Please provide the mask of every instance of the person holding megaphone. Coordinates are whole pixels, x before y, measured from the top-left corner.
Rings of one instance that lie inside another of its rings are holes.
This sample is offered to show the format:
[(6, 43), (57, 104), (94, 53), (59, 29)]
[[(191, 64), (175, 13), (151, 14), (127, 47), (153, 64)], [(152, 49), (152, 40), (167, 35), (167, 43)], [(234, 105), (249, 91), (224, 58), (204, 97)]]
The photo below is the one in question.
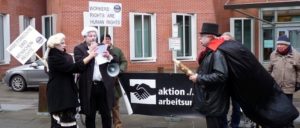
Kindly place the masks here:
[[(111, 36), (108, 34), (104, 35), (102, 35), (100, 39), (100, 42), (106, 45), (108, 45), (108, 51), (109, 51), (114, 54), (114, 58), (116, 58), (117, 59), (119, 63), (113, 63), (116, 65), (111, 64), (108, 68), (108, 74), (111, 74), (111, 76), (115, 76), (119, 74), (119, 72), (125, 72), (127, 69), (127, 61), (121, 49), (117, 47), (114, 46), (111, 41)], [(120, 117), (120, 109), (119, 111), (120, 106), (119, 102), (122, 95), (121, 89), (118, 81), (116, 81), (115, 86), (115, 100), (112, 111), (113, 119), (113, 128), (122, 128), (122, 123)]]

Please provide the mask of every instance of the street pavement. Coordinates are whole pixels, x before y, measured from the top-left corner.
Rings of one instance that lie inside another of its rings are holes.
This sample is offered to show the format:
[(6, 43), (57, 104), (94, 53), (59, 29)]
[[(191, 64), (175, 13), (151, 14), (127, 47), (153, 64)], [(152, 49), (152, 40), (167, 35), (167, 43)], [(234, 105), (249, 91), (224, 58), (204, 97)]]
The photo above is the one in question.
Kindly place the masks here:
[[(0, 113), (0, 128), (50, 128), (50, 118), (48, 113), (38, 112), (38, 108), (39, 96), (38, 89), (31, 89), (24, 92), (15, 92), (6, 86), (0, 83), (0, 104), (1, 108)], [(123, 100), (121, 100), (121, 117), (123, 124), (123, 128), (206, 128), (205, 117), (166, 117), (156, 116), (134, 115), (128, 115), (126, 110), (125, 105)], [(300, 109), (300, 94), (298, 91), (294, 96), (294, 103), (299, 111)], [(241, 122), (240, 127), (247, 128), (251, 127), (252, 123), (245, 118)], [(298, 117), (294, 123), (296, 128), (300, 128), (300, 118)], [(101, 120), (98, 114), (96, 125), (99, 128), (101, 127)], [(78, 120), (79, 128), (84, 128), (81, 122), (80, 117)]]

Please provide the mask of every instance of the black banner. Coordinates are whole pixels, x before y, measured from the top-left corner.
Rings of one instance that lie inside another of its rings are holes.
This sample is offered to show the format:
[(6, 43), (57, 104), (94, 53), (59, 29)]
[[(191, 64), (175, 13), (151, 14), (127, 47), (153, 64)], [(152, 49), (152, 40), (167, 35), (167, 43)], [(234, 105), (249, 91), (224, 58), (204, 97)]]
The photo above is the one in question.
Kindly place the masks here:
[(120, 81), (126, 93), (124, 98), (128, 98), (130, 105), (131, 106), (127, 105), (127, 110), (130, 106), (133, 114), (153, 115), (160, 116), (175, 116), (182, 115), (180, 116), (198, 115), (199, 113), (191, 109), (192, 101), (192, 94), (193, 96), (192, 89), (193, 83), (188, 78), (185, 74), (178, 74), (156, 73), (124, 73), (119, 75)]

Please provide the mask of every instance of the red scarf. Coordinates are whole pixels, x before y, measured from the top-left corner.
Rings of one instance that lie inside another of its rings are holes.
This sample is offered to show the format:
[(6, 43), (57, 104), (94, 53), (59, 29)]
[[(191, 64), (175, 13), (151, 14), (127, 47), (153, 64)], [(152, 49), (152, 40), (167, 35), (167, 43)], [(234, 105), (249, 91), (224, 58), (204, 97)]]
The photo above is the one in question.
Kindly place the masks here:
[(282, 55), (286, 55), (291, 52), (291, 45), (289, 45), (285, 50), (281, 52), (277, 49), (277, 52)]
[(224, 41), (224, 39), (222, 38), (218, 39), (215, 39), (210, 42), (206, 48), (205, 46), (205, 49), (198, 54), (197, 59), (199, 64), (201, 63), (205, 56), (208, 51), (211, 50), (215, 51)]
[(206, 54), (209, 50), (206, 46), (205, 49), (198, 53), (197, 59), (198, 61), (199, 66), (200, 64), (204, 58)]
[(219, 46), (224, 42), (224, 39), (222, 38), (218, 38), (220, 39), (215, 39), (210, 42), (207, 47), (212, 50), (215, 51), (216, 51)]

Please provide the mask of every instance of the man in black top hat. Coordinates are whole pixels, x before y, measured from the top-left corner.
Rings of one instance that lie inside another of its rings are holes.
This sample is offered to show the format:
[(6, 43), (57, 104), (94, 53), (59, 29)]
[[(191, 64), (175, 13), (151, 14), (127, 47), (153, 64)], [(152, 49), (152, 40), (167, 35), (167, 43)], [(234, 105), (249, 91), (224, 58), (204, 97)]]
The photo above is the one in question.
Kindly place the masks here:
[(202, 30), (200, 33), (201, 38), (200, 39), (200, 43), (207, 49), (199, 55), (198, 60), (199, 64), (201, 65), (198, 69), (197, 73), (188, 78), (195, 83), (194, 90), (194, 94), (193, 103), (192, 107), (202, 114), (204, 114), (206, 117), (207, 128), (225, 128), (228, 126), (224, 126), (224, 122), (223, 115), (227, 113), (229, 106), (229, 97), (227, 89), (226, 81), (228, 77), (228, 71), (226, 61), (223, 53), (218, 50), (218, 47), (225, 41), (221, 38), (215, 38), (220, 35), (218, 32), (218, 25), (213, 23), (203, 23)]
[(207, 128), (222, 128), (226, 126), (222, 117), (228, 110), (229, 102), (228, 104), (229, 99), (228, 94), (238, 102), (246, 116), (253, 121), (265, 128), (282, 128), (284, 127), (298, 117), (299, 113), (294, 105), (282, 91), (277, 83), (250, 51), (240, 43), (234, 40), (226, 41), (222, 38), (214, 38), (218, 35), (218, 24), (204, 23), (202, 29), (200, 43), (207, 48), (198, 58), (200, 66), (196, 74), (192, 75), (188, 78), (195, 83), (194, 90), (193, 104), (192, 107), (206, 116)]

